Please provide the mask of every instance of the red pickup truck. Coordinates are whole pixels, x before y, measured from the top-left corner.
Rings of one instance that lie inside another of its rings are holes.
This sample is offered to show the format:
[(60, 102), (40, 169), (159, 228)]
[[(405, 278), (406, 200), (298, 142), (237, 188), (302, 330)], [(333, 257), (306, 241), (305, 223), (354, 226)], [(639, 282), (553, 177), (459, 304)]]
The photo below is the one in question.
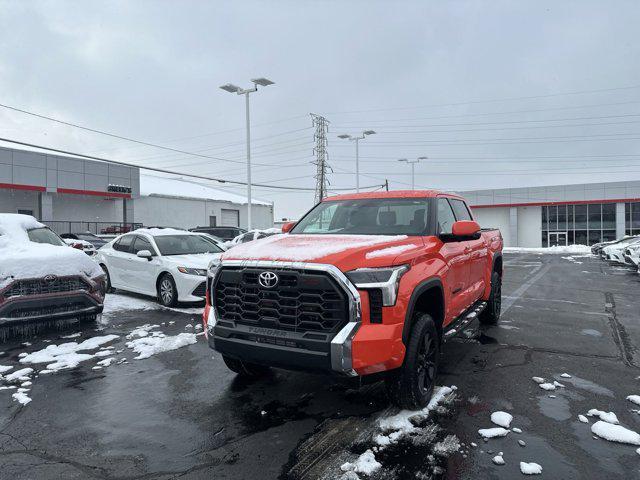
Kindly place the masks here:
[(323, 200), (296, 223), (284, 225), (284, 233), (234, 247), (209, 266), (207, 301), (203, 321), (210, 346), (221, 353), (227, 367), (241, 375), (255, 376), (264, 373), (270, 366), (372, 378), (384, 377), (390, 398), (402, 408), (421, 408), (431, 399), (437, 373), (441, 344), (475, 318), (484, 323), (496, 323), (500, 317), (503, 241), (499, 230), (481, 230), (462, 197), (435, 191), (392, 191), (334, 196)]

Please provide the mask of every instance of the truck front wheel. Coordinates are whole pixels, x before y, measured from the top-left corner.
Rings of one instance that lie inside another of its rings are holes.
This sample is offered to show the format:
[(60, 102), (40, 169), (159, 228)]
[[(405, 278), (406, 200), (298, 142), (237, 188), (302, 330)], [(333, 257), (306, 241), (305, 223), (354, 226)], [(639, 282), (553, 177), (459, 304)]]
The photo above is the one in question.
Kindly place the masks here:
[(390, 374), (386, 381), (387, 392), (392, 402), (401, 408), (408, 409), (417, 409), (424, 408), (428, 403), (433, 393), (438, 368), (440, 343), (436, 326), (431, 316), (425, 313), (417, 313), (411, 331), (406, 351), (404, 363), (400, 368)]
[(265, 366), (244, 362), (240, 360), (231, 358), (223, 355), (223, 360), (225, 364), (230, 370), (243, 377), (250, 377), (255, 378), (263, 376), (269, 373), (270, 368)]

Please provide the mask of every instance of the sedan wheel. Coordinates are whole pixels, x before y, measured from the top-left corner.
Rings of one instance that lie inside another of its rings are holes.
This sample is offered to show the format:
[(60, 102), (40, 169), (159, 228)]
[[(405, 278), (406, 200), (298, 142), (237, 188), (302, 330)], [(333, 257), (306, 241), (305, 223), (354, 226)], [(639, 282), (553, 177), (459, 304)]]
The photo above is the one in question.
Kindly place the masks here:
[(173, 278), (169, 275), (164, 275), (161, 280), (158, 287), (158, 297), (161, 304), (165, 306), (172, 307), (177, 304), (177, 290)]

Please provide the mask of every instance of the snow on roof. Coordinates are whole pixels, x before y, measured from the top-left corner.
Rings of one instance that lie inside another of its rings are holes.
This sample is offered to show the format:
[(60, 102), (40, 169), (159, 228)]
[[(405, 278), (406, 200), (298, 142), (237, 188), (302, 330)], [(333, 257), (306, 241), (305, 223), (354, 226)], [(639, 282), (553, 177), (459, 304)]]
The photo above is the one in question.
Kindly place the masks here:
[[(217, 189), (196, 181), (190, 180), (180, 177), (168, 177), (141, 173), (140, 178), (140, 192), (141, 196), (165, 196), (196, 199), (216, 200), (242, 204), (247, 204), (245, 196)], [(252, 198), (252, 204), (257, 205), (272, 205), (272, 203)]]
[(149, 235), (154, 237), (158, 236), (177, 235), (202, 235), (201, 233), (191, 232), (186, 230), (182, 230), (171, 228), (140, 228), (135, 230), (135, 233), (141, 233)]
[(44, 227), (44, 225), (38, 222), (33, 216), (20, 214), (12, 214), (4, 213), (0, 215), (0, 235), (5, 235), (13, 239), (24, 241), (28, 240), (26, 231), (31, 229)]

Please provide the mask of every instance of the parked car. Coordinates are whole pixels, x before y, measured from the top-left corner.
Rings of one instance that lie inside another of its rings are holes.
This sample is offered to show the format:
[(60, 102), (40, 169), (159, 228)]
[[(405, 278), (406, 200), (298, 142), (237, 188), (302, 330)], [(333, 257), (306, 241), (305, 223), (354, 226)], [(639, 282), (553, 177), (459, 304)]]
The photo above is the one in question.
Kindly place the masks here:
[(212, 235), (206, 233), (200, 232), (193, 232), (201, 235), (205, 238), (213, 242), (219, 247), (223, 250), (227, 250), (228, 248), (228, 243), (221, 239)]
[(390, 398), (401, 407), (412, 409), (424, 407), (432, 396), (440, 357), (441, 341), (455, 335), (474, 319), (490, 325), (498, 322), (501, 308), (502, 258), (503, 239), (498, 230), (481, 230), (462, 197), (433, 191), (406, 191), (351, 194), (324, 199), (296, 224), (286, 224), (282, 230), (288, 233), (238, 245), (210, 264), (208, 294), (203, 321), (210, 346), (221, 353), (228, 368), (240, 375), (251, 376), (261, 375), (269, 366), (330, 373), (353, 377), (385, 378)]
[(79, 232), (77, 233), (66, 233), (59, 235), (64, 239), (82, 240), (91, 243), (96, 249), (100, 248), (109, 241), (89, 232)]
[(205, 296), (207, 266), (212, 259), (217, 258), (223, 250), (202, 234), (180, 230), (164, 228), (160, 229), (138, 229), (133, 232), (117, 237), (99, 250), (95, 259), (107, 275), (108, 287), (156, 297), (163, 306), (175, 306), (179, 302), (191, 302), (202, 301)]
[(82, 240), (70, 239), (66, 238), (62, 238), (65, 243), (71, 247), (82, 251), (86, 254), (90, 256), (95, 255), (97, 251), (94, 245), (86, 241)]
[(237, 245), (282, 233), (282, 230), (279, 228), (263, 229), (262, 231), (261, 229), (252, 230), (245, 233), (239, 235), (230, 241), (224, 243), (227, 248), (231, 248)]
[(206, 233), (221, 239), (224, 241), (230, 241), (239, 235), (248, 231), (238, 227), (218, 226), (213, 227), (196, 227), (189, 230), (193, 232), (197, 232)]
[(629, 246), (634, 244), (640, 241), (640, 236), (631, 236), (625, 238), (622, 240), (607, 246), (603, 248), (601, 252), (601, 256), (605, 259), (612, 262), (624, 264), (625, 262), (623, 254), (624, 250)]
[(627, 238), (626, 236), (621, 239), (614, 240), (597, 243), (591, 246), (591, 251), (594, 255), (598, 255), (601, 253), (602, 249), (609, 245), (615, 244), (616, 243)]
[(626, 248), (623, 253), (623, 257), (626, 265), (633, 267), (637, 269), (640, 268), (640, 243), (636, 243), (631, 245)]
[(51, 322), (59, 324), (67, 323), (69, 319), (78, 319), (82, 321), (94, 320), (103, 311), (103, 303), (106, 286), (106, 278), (99, 266), (80, 251), (69, 247), (57, 234), (31, 216), (14, 214), (0, 214), (0, 326), (19, 329), (34, 322)]

